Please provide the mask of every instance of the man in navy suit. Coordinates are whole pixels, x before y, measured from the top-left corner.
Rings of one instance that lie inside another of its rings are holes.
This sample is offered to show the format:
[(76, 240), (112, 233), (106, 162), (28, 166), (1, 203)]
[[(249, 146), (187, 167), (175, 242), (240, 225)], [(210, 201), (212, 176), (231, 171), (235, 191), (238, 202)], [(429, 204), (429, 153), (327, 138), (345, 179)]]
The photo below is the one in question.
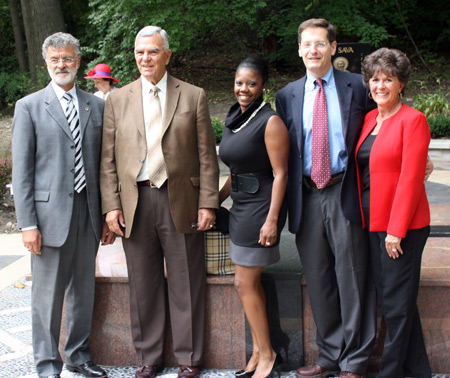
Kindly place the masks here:
[[(340, 372), (339, 377), (359, 378), (365, 373), (375, 337), (376, 325), (375, 292), (369, 276), (369, 253), (366, 233), (362, 229), (358, 198), (354, 152), (365, 114), (376, 106), (368, 97), (368, 92), (363, 85), (361, 75), (334, 70), (331, 60), (336, 51), (336, 31), (328, 21), (323, 19), (310, 19), (301, 24), (298, 31), (299, 53), (307, 69), (306, 76), (288, 85), (278, 92), (276, 101), (277, 111), (289, 129), (291, 145), (289, 165), (288, 201), (289, 211), (289, 230), (296, 235), (296, 243), (303, 266), (313, 313), (317, 328), (317, 342), (320, 352), (315, 364), (297, 369), (297, 378), (323, 377)], [(328, 182), (319, 189), (315, 182), (311, 179), (313, 106), (319, 86), (315, 79), (322, 79), (326, 97), (331, 175)]]

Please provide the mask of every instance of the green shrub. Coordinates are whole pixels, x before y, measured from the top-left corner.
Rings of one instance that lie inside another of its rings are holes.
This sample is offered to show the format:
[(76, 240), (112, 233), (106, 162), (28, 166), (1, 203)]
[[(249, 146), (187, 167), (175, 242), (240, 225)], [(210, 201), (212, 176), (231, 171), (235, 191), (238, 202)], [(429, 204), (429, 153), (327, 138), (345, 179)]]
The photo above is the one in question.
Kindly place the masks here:
[(447, 98), (447, 95), (442, 94), (439, 90), (437, 93), (420, 94), (415, 96), (414, 100), (416, 109), (424, 113), (428, 120), (432, 138), (450, 137), (450, 104)]
[(5, 198), (9, 190), (6, 186), (7, 184), (11, 183), (12, 177), (12, 164), (10, 148), (9, 146), (4, 152), (0, 154), (0, 199)]
[(432, 138), (435, 138), (450, 137), (450, 119), (449, 115), (443, 114), (439, 114), (434, 117), (430, 117), (428, 118), (428, 122), (430, 129)]
[(215, 141), (217, 144), (220, 143), (223, 134), (224, 124), (219, 118), (215, 118), (215, 117), (211, 119), (211, 120), (213, 131), (214, 131)]
[(264, 93), (264, 101), (271, 104), (272, 109), (276, 110), (276, 102), (275, 104), (276, 98), (276, 94), (277, 92), (275, 91), (276, 81), (275, 79), (269, 79), (267, 84), (267, 88)]
[(28, 94), (33, 89), (31, 85), (30, 79), (28, 73), (12, 73), (0, 72), (0, 98), (4, 105), (10, 104), (14, 104), (18, 100)]
[(424, 113), (427, 118), (434, 117), (441, 114), (445, 114), (450, 117), (450, 104), (445, 95), (440, 91), (436, 93), (419, 94), (414, 97), (415, 108), (420, 111)]

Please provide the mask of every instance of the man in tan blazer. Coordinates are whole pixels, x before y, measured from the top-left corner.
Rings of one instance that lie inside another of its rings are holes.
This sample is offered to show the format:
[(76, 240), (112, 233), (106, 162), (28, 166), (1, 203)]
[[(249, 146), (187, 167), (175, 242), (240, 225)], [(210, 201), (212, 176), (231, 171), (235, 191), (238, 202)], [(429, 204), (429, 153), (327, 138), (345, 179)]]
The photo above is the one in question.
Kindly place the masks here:
[(167, 75), (166, 67), (171, 57), (167, 33), (159, 27), (147, 26), (137, 34), (135, 42), (135, 57), (141, 78), (111, 94), (107, 100), (105, 110), (101, 174), (102, 209), (110, 230), (124, 237), (123, 241), (129, 274), (131, 320), (133, 342), (142, 366), (136, 373), (136, 378), (153, 378), (158, 367), (162, 365), (165, 321), (165, 304), (164, 257), (166, 261), (169, 304), (175, 357), (180, 365), (178, 376), (182, 378), (196, 378), (199, 374), (198, 367), (201, 363), (204, 339), (205, 303), (205, 269), (203, 232), (213, 226), (218, 205), (218, 167), (213, 134), (204, 90)]

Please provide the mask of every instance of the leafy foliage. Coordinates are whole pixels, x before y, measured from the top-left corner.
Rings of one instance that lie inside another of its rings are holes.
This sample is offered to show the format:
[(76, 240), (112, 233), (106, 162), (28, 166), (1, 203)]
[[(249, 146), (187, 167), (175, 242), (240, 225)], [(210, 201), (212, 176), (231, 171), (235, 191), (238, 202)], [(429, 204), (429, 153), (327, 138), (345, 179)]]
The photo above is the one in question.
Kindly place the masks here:
[(16, 100), (28, 94), (30, 90), (30, 79), (28, 73), (21, 73), (17, 72), (13, 73), (0, 72), (0, 98), (4, 106), (10, 104), (15, 103)]
[(245, 33), (249, 25), (256, 26), (257, 20), (256, 16), (257, 10), (265, 5), (265, 1), (252, 1), (252, 6), (248, 7), (249, 0), (236, 0), (231, 3), (225, 0), (217, 1), (189, 0), (182, 2), (174, 0), (152, 0), (148, 1), (136, 0), (115, 0), (113, 6), (100, 0), (91, 0), (89, 4), (90, 12), (88, 16), (89, 24), (89, 41), (86, 37), (82, 42), (88, 46), (84, 49), (89, 53), (94, 53), (98, 56), (88, 65), (92, 67), (99, 62), (104, 62), (110, 65), (118, 78), (125, 84), (135, 79), (138, 75), (133, 56), (134, 40), (135, 36), (140, 29), (147, 25), (158, 25), (163, 27), (168, 33), (170, 37), (170, 48), (177, 53), (173, 58), (175, 65), (179, 60), (188, 59), (190, 55), (214, 41), (213, 43), (230, 43), (240, 33)]
[(264, 101), (270, 103), (272, 109), (276, 110), (276, 102), (275, 104), (276, 98), (276, 94), (275, 87), (276, 83), (274, 79), (269, 79), (267, 84), (267, 88), (264, 93)]
[(450, 104), (448, 100), (446, 95), (443, 95), (440, 91), (436, 93), (426, 93), (416, 95), (414, 99), (415, 104), (415, 108), (425, 114), (426, 117), (434, 117), (441, 114), (445, 115), (450, 116)]
[[(414, 59), (415, 52), (403, 26), (402, 19), (411, 33), (421, 53), (429, 63), (445, 64), (448, 57), (448, 41), (450, 37), (450, 8), (447, 0), (410, 1), (372, 0), (363, 1), (352, 0), (185, 0), (181, 2), (177, 0), (67, 0), (61, 3), (68, 32), (81, 39), (83, 50), (82, 64), (89, 62), (87, 67), (83, 66), (79, 69), (80, 77), (96, 64), (102, 62), (109, 64), (115, 76), (121, 80), (121, 84), (127, 84), (139, 76), (133, 56), (134, 39), (137, 32), (147, 24), (160, 25), (169, 32), (171, 48), (174, 52), (171, 64), (173, 68), (182, 67), (193, 57), (204, 53), (217, 54), (216, 67), (222, 67), (227, 57), (217, 51), (224, 51), (241, 58), (250, 55), (265, 54), (274, 68), (303, 68), (297, 53), (297, 28), (302, 21), (314, 17), (328, 18), (336, 27), (338, 42), (368, 42), (375, 48), (385, 46), (398, 48), (406, 52)], [(7, 0), (0, 0), (0, 26), (3, 32), (0, 36), (0, 61), (3, 72), (13, 73), (17, 71), (12, 28)], [(21, 95), (21, 81), (15, 85), (17, 90), (8, 89), (7, 93)], [(82, 80), (81, 84), (93, 90), (93, 82)], [(397, 1), (401, 7), (401, 17), (396, 5)], [(3, 82), (2, 94), (6, 92)], [(49, 81), (47, 76), (41, 82)]]
[(450, 137), (450, 103), (447, 98), (448, 97), (440, 92), (435, 93), (417, 94), (414, 99), (416, 109), (424, 113), (427, 118), (431, 133), (432, 138)]
[(220, 143), (221, 140), (223, 135), (224, 123), (218, 118), (213, 117), (211, 120), (213, 130), (216, 144)]
[(428, 118), (428, 122), (430, 129), (431, 133), (431, 137), (434, 138), (450, 137), (450, 118), (448, 115), (442, 114), (438, 114), (437, 116), (431, 117)]
[(3, 106), (13, 106), (17, 100), (46, 86), (50, 80), (47, 70), (44, 66), (38, 67), (37, 74), (38, 80), (36, 85), (32, 84), (29, 73), (11, 72), (13, 73), (0, 72), (0, 100)]

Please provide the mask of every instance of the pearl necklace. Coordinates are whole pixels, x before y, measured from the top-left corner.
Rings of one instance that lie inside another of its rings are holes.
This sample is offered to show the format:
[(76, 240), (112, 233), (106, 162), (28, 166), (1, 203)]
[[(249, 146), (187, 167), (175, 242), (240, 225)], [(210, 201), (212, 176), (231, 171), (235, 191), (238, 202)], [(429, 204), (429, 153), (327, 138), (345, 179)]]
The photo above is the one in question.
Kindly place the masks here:
[(245, 123), (240, 126), (239, 128), (235, 129), (232, 130), (233, 133), (236, 133), (243, 129), (256, 115), (259, 111), (266, 103), (263, 101), (260, 105), (250, 116)]

